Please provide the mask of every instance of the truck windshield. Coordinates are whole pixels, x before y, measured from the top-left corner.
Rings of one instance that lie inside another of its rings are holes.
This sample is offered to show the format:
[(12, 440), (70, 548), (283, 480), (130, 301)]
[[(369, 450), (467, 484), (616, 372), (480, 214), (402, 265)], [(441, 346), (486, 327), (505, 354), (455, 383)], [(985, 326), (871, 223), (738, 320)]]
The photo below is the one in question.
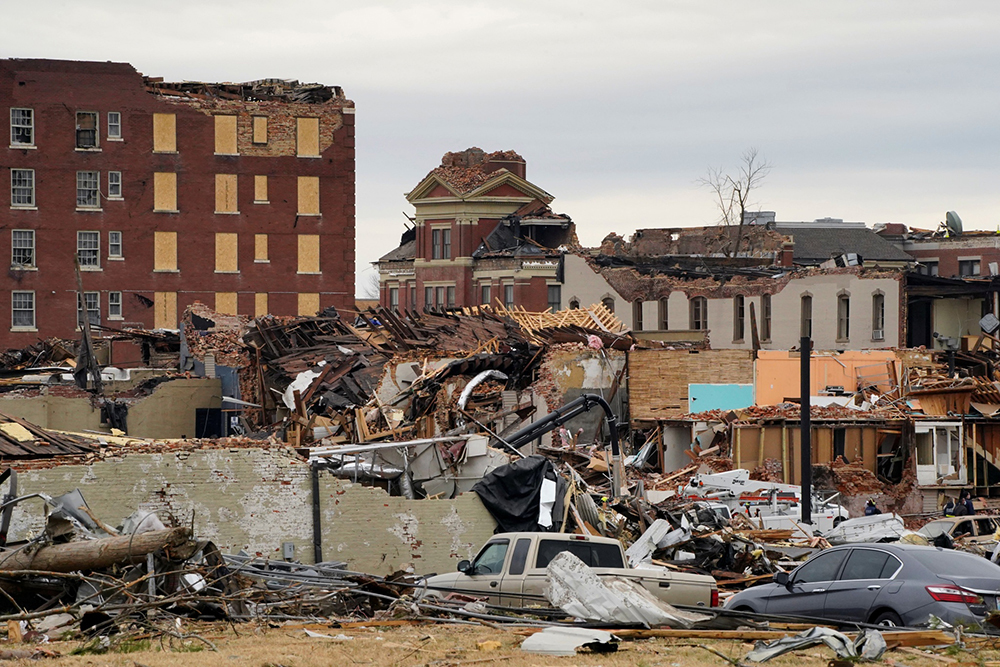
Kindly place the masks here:
[(621, 547), (615, 544), (592, 543), (584, 541), (571, 541), (549, 540), (542, 539), (539, 544), (536, 562), (536, 568), (545, 568), (555, 556), (564, 551), (569, 551), (590, 567), (613, 568), (624, 568)]

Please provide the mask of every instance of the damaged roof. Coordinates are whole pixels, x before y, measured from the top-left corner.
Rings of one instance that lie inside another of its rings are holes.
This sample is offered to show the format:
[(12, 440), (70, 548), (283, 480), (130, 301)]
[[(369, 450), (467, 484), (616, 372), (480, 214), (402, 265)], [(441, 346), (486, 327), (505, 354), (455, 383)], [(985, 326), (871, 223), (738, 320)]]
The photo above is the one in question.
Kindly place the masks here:
[(913, 257), (861, 223), (854, 223), (833, 219), (826, 219), (813, 222), (776, 222), (773, 227), (780, 233), (791, 237), (794, 243), (793, 260), (796, 264), (818, 264), (837, 256), (849, 253), (857, 253), (864, 261), (871, 262), (885, 261), (900, 262), (910, 262), (915, 261)]
[(436, 175), (458, 192), (463, 194), (471, 192), (493, 178), (500, 171), (512, 171), (506, 167), (520, 164), (523, 172), (524, 158), (514, 151), (510, 150), (487, 153), (476, 147), (459, 152), (448, 152), (442, 158), (441, 165), (429, 172), (428, 176)]
[(241, 83), (211, 83), (194, 81), (176, 82), (164, 82), (161, 77), (143, 77), (147, 92), (174, 97), (182, 97), (198, 99), (217, 99), (247, 101), (275, 101), (312, 104), (322, 104), (330, 102), (342, 102), (349, 106), (354, 106), (346, 98), (341, 87), (314, 83), (301, 83), (297, 80), (283, 79), (262, 79)]
[[(647, 258), (661, 258), (667, 256), (718, 256), (727, 253), (738, 231), (736, 227), (714, 225), (701, 227), (638, 229), (627, 242), (622, 236), (612, 233), (607, 235), (600, 246), (600, 254), (636, 260)], [(745, 225), (743, 229), (743, 238), (736, 254), (771, 259), (775, 253), (779, 252), (787, 239), (780, 233), (760, 225)]]

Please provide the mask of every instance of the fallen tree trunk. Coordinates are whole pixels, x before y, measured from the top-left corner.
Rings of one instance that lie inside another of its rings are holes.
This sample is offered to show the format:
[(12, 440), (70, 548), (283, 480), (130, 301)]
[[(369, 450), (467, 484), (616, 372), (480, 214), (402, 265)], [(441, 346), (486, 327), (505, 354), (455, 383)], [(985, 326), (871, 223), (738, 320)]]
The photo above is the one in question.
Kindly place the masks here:
[(117, 536), (92, 540), (84, 540), (45, 546), (35, 550), (28, 548), (0, 551), (0, 571), (37, 570), (55, 572), (69, 572), (102, 569), (118, 564), (131, 564), (143, 561), (146, 555), (161, 550), (166, 550), (171, 558), (181, 560), (188, 558), (195, 552), (197, 545), (191, 538), (190, 529), (181, 527), (170, 529), (146, 532), (132, 536)]

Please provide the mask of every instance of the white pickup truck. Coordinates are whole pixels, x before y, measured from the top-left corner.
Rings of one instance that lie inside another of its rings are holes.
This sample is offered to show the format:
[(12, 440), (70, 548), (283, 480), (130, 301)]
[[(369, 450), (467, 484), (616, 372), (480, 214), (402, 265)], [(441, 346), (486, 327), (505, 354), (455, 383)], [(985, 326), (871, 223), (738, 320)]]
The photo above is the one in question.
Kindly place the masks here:
[(490, 604), (512, 607), (550, 606), (545, 596), (548, 580), (546, 567), (559, 552), (570, 551), (601, 577), (614, 576), (632, 580), (640, 584), (658, 598), (670, 604), (718, 606), (718, 591), (715, 580), (709, 576), (676, 572), (654, 566), (627, 568), (622, 544), (616, 539), (594, 536), (554, 533), (502, 533), (494, 536), (485, 544), (472, 562), (463, 559), (458, 565), (458, 572), (431, 576), (424, 580), (424, 596), (443, 597), (450, 593), (459, 593), (473, 597), (488, 597)]

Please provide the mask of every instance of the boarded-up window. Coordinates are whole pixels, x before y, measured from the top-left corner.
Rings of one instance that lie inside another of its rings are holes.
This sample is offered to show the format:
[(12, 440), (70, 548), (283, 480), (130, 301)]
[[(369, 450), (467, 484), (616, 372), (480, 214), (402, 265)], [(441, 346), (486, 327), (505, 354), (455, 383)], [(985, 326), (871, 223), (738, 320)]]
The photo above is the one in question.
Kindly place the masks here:
[(175, 114), (158, 113), (153, 113), (153, 152), (166, 152), (171, 153), (177, 151), (176, 134), (176, 118)]
[(253, 116), (252, 135), (252, 142), (255, 144), (266, 144), (268, 140), (267, 136), (268, 128), (268, 120), (266, 116)]
[(216, 265), (215, 272), (229, 273), (238, 272), (238, 252), (237, 245), (238, 235), (235, 233), (215, 233), (216, 249)]
[(320, 311), (319, 293), (300, 293), (298, 296), (298, 315), (310, 317), (315, 315)]
[(319, 190), (319, 177), (301, 176), (298, 179), (298, 214), (303, 215), (317, 215), (320, 213)]
[(319, 235), (298, 235), (298, 273), (320, 273), (319, 245)]
[(255, 251), (254, 258), (256, 262), (268, 262), (268, 234), (255, 234)]
[(154, 271), (178, 271), (177, 258), (177, 232), (154, 232)]
[(237, 117), (228, 115), (217, 115), (215, 118), (215, 153), (225, 155), (234, 155), (238, 154), (237, 145)]
[(217, 213), (238, 213), (237, 193), (238, 191), (238, 179), (236, 174), (216, 174), (215, 191), (215, 209)]
[(154, 295), (154, 328), (173, 329), (177, 329), (177, 292), (156, 292)]
[(297, 155), (300, 157), (317, 157), (320, 155), (319, 148), (319, 118), (297, 118)]
[(268, 202), (268, 177), (265, 175), (254, 175), (254, 201), (258, 203), (264, 203)]
[(255, 317), (261, 317), (269, 314), (268, 297), (268, 293), (255, 293)]
[(172, 172), (156, 172), (154, 175), (154, 211), (163, 212), (177, 212), (177, 174)]
[(238, 312), (238, 296), (236, 292), (217, 292), (215, 295), (215, 310), (221, 314), (236, 315)]

